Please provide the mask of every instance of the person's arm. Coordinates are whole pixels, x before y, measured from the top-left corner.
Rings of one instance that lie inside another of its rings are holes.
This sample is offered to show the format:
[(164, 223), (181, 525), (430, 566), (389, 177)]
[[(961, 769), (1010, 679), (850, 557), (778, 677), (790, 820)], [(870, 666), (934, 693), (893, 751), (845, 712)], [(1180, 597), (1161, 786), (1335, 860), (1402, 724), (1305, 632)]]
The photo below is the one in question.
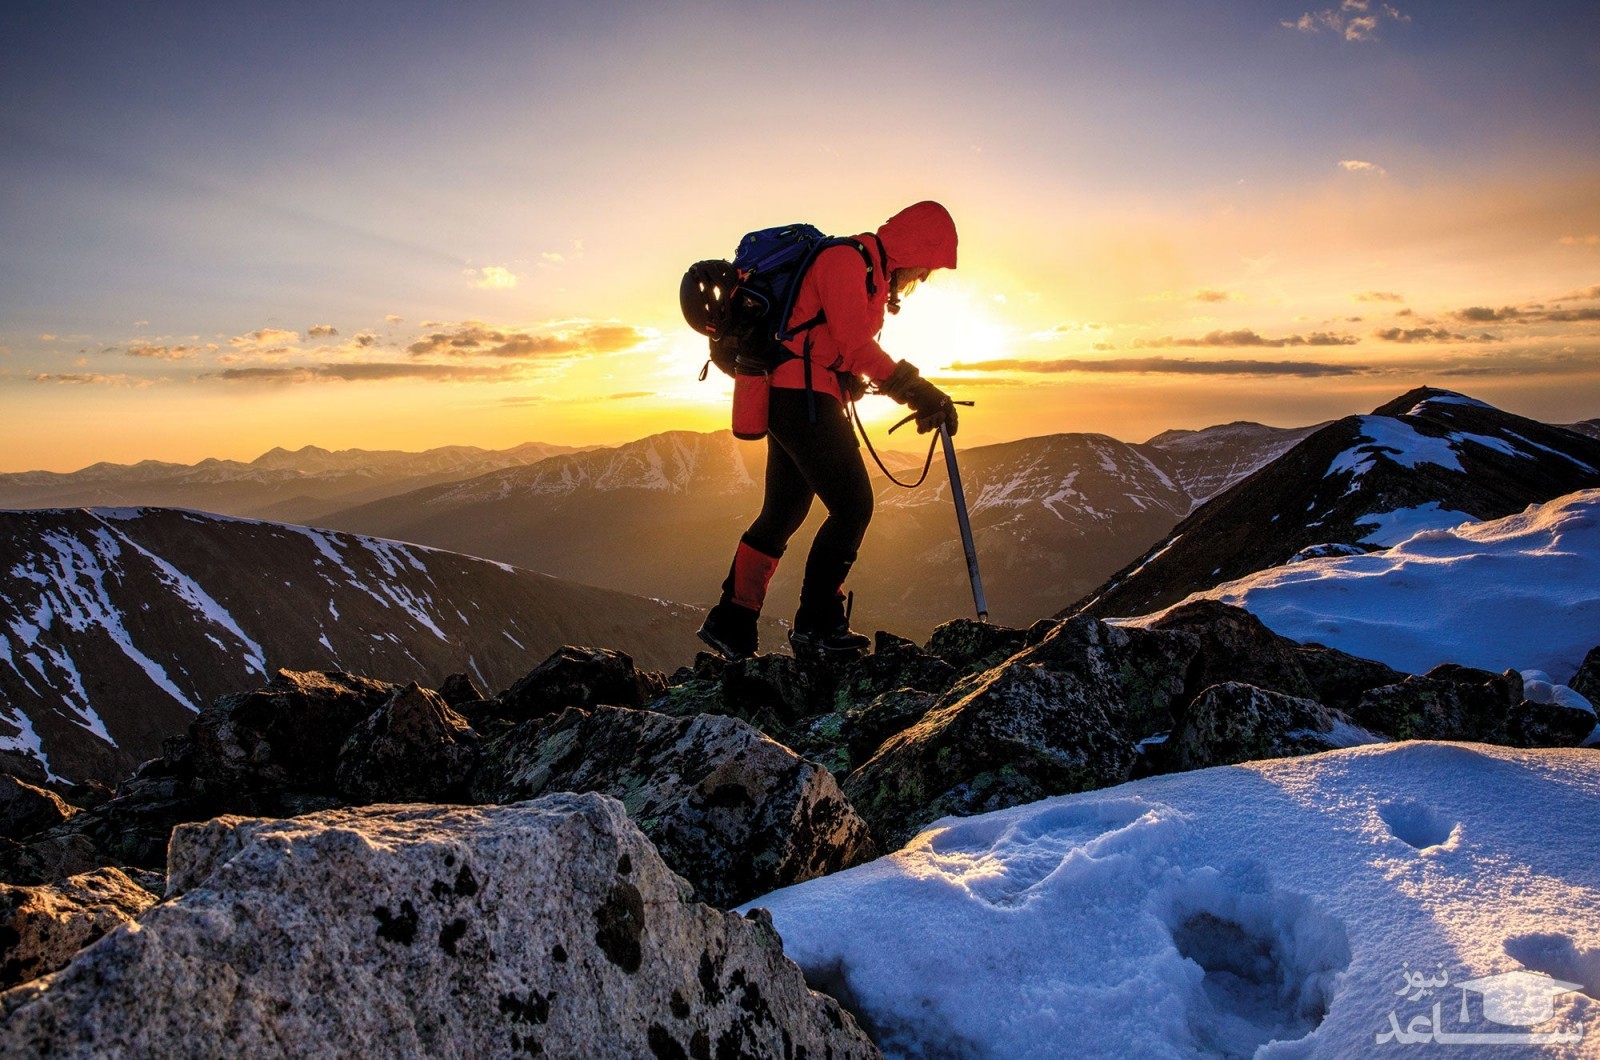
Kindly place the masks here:
[(879, 382), (879, 390), (899, 403), (909, 406), (915, 414), (918, 434), (944, 426), (953, 437), (958, 427), (958, 418), (955, 404), (941, 389), (921, 377), (919, 370), (907, 361), (901, 360), (895, 364), (890, 374)]

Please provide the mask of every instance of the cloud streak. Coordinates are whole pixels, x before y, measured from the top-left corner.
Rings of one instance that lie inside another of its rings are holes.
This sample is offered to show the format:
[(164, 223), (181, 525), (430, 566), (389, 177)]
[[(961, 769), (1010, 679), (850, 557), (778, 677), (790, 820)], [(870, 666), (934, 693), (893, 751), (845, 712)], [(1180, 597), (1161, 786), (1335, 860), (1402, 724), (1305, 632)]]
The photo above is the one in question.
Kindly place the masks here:
[(1038, 360), (1002, 359), (979, 362), (959, 362), (950, 366), (953, 371), (1055, 373), (1077, 372), (1125, 374), (1164, 374), (1214, 376), (1274, 376), (1319, 377), (1369, 374), (1377, 370), (1369, 366), (1295, 361), (1271, 361), (1240, 359), (1217, 360), (1156, 357), (1149, 357), (1094, 360)]
[(413, 357), (437, 356), (509, 358), (530, 360), (563, 355), (616, 353), (636, 347), (650, 337), (643, 330), (627, 325), (585, 323), (541, 333), (495, 328), (478, 321), (468, 321), (446, 330), (434, 331), (406, 348)]
[(203, 377), (231, 383), (256, 383), (286, 385), (322, 383), (351, 383), (414, 380), (438, 382), (500, 382), (520, 378), (520, 367), (516, 365), (474, 365), (401, 362), (359, 362), (285, 366), (258, 366), (226, 369)]
[(1359, 340), (1352, 336), (1327, 332), (1314, 332), (1304, 336), (1298, 334), (1270, 339), (1249, 328), (1230, 331), (1215, 330), (1202, 336), (1181, 338), (1169, 336), (1159, 338), (1139, 340), (1131, 344), (1135, 348), (1227, 348), (1250, 347), (1279, 348), (1308, 346), (1313, 347), (1332, 347), (1355, 345)]

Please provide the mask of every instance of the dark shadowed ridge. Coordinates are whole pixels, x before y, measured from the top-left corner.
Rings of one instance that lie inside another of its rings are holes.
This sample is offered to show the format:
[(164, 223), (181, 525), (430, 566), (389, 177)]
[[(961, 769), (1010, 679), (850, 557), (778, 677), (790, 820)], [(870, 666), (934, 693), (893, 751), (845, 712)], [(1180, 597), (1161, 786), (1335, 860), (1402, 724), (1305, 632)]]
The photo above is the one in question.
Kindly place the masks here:
[(1174, 604), (1190, 594), (1288, 561), (1304, 548), (1329, 543), (1368, 549), (1378, 515), (1431, 504), (1483, 520), (1503, 517), (1574, 491), (1600, 486), (1600, 442), (1569, 430), (1520, 417), (1452, 392), (1425, 387), (1411, 391), (1363, 416), (1346, 417), (1321, 428), (1274, 461), (1199, 508), (1154, 547), (1058, 615), (1083, 612), (1100, 617), (1143, 615)]

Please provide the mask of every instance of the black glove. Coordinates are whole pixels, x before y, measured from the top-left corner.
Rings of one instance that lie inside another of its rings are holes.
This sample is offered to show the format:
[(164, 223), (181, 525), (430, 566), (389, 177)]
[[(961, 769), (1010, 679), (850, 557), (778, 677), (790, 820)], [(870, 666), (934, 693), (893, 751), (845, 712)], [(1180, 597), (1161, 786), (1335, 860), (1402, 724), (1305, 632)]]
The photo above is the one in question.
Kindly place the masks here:
[(922, 378), (916, 367), (903, 360), (897, 363), (891, 375), (879, 384), (879, 391), (899, 403), (909, 406), (916, 415), (916, 426), (919, 434), (935, 430), (943, 425), (953, 437), (959, 427), (956, 407), (948, 396), (932, 383)]
[(841, 371), (836, 373), (837, 378), (841, 391), (846, 403), (858, 401), (866, 394), (868, 385), (866, 381), (854, 373)]

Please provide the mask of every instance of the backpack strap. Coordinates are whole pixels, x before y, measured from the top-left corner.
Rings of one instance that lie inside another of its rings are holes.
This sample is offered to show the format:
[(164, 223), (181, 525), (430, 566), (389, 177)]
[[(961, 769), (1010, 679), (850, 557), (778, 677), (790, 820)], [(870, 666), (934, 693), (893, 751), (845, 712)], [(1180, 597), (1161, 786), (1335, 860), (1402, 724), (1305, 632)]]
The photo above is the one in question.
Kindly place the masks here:
[[(806, 273), (822, 251), (832, 246), (848, 245), (854, 247), (862, 257), (866, 271), (866, 290), (869, 299), (876, 295), (875, 266), (870, 251), (861, 241), (848, 237), (840, 237), (820, 242), (802, 265), (783, 308), (780, 320), (786, 323), (792, 312)], [(815, 424), (817, 420), (811, 351), (813, 338), (807, 333), (802, 352), (805, 391), (807, 396), (808, 423)], [(807, 332), (826, 321), (825, 311), (820, 308), (812, 318), (793, 328), (785, 328), (776, 336), (780, 341)], [(885, 266), (887, 259), (881, 240), (874, 234)]]

